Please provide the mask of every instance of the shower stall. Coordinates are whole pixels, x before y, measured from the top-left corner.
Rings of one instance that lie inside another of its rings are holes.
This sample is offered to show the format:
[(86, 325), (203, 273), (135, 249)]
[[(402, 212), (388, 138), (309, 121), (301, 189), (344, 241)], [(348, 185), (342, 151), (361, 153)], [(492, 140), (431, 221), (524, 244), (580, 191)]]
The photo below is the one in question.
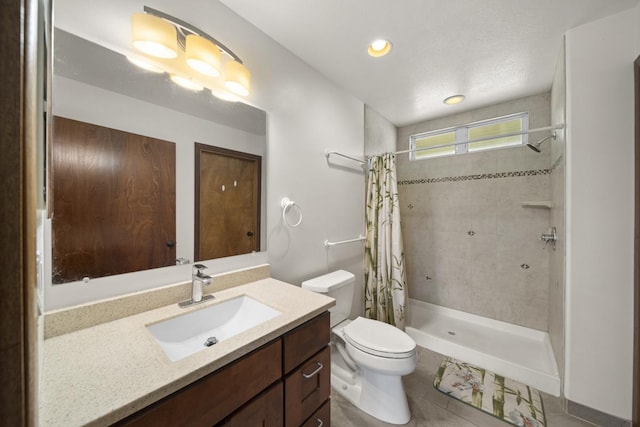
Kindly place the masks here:
[(558, 370), (548, 333), (534, 329), (471, 314), (463, 311), (455, 310), (410, 298), (406, 331), (420, 346), (484, 368), (556, 396), (560, 395), (560, 380)]
[(406, 330), (418, 344), (437, 352), (486, 368), (554, 395), (560, 395), (562, 386), (563, 342), (564, 243), (562, 237), (552, 242), (552, 227), (556, 227), (561, 237), (564, 232), (564, 117), (557, 117), (558, 92), (552, 91), (459, 114), (398, 128), (396, 150), (404, 150), (411, 135), (524, 112), (528, 114), (528, 128), (546, 131), (523, 138), (521, 144), (507, 148), (484, 150), (417, 160), (398, 154), (397, 172), (409, 296)]

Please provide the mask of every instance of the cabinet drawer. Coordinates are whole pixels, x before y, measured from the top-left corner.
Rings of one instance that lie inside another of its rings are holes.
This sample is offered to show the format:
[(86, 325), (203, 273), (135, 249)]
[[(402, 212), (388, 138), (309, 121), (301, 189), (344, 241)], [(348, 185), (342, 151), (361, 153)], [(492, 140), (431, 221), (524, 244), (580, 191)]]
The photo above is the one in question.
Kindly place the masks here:
[(117, 425), (130, 426), (190, 426), (205, 426), (209, 427), (219, 422), (270, 385), (277, 381), (281, 378), (281, 343), (279, 338), (251, 353), (239, 360), (197, 381), (124, 420)]
[(330, 400), (326, 400), (324, 404), (313, 414), (303, 423), (301, 427), (330, 427), (331, 423), (330, 412), (331, 405)]
[(325, 348), (303, 363), (300, 367), (289, 374), (285, 380), (285, 425), (288, 427), (301, 425), (303, 421), (310, 417), (330, 396), (330, 348), (326, 345)]
[(280, 381), (262, 393), (231, 416), (220, 425), (227, 427), (282, 427), (284, 420), (282, 408), (284, 403), (283, 388), (283, 383)]
[(283, 336), (283, 372), (286, 374), (309, 358), (328, 344), (330, 339), (329, 312), (325, 312)]

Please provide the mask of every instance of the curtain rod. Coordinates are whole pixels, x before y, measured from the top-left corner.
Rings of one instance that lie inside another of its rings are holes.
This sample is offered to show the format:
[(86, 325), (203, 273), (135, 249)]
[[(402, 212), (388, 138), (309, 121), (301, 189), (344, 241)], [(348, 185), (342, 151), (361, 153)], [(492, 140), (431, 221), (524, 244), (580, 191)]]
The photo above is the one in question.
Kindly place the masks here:
[[(556, 130), (564, 129), (564, 124), (550, 126), (533, 129), (526, 131), (506, 133), (488, 137), (478, 138), (456, 143), (444, 144), (416, 149), (403, 150), (394, 152), (391, 154), (402, 154), (422, 151), (446, 147), (450, 146), (454, 146), (471, 143), (491, 140), (501, 138), (541, 132), (545, 131)], [(378, 156), (381, 154), (367, 156), (367, 159)]]
[[(532, 129), (526, 131), (506, 133), (487, 137), (473, 139), (461, 142), (446, 144), (444, 144), (416, 149), (403, 150), (394, 152), (391, 154), (402, 154), (422, 151), (471, 143), (491, 140), (501, 138), (541, 132), (547, 131), (564, 129), (565, 125), (563, 124), (556, 125)], [(324, 154), (328, 159), (331, 155), (335, 155), (355, 161), (364, 164), (371, 158), (382, 154), (369, 155), (365, 156), (365, 160), (361, 159), (334, 151), (328, 151)]]

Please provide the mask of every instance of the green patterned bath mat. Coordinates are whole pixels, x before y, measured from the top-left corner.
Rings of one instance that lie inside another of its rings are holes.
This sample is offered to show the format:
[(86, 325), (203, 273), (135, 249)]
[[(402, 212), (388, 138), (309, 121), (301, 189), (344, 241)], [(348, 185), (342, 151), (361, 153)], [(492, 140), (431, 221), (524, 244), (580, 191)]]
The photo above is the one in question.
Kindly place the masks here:
[(442, 363), (434, 380), (434, 387), (443, 393), (516, 426), (533, 427), (546, 427), (546, 419), (542, 399), (539, 391), (533, 388), (479, 367), (450, 358), (446, 358)]

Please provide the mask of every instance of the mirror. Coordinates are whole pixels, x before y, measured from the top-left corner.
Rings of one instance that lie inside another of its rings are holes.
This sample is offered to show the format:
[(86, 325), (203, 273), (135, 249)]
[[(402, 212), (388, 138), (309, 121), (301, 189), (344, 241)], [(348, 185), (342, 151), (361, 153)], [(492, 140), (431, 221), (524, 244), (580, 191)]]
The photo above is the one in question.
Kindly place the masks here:
[[(201, 239), (195, 230), (195, 146), (199, 144), (242, 153), (259, 158), (260, 183), (258, 189), (258, 233), (264, 233), (265, 210), (264, 205), (266, 193), (266, 113), (247, 104), (222, 101), (214, 97), (210, 91), (192, 92), (173, 84), (167, 75), (148, 72), (132, 64), (121, 54), (57, 28), (54, 32), (53, 98), (52, 115), (129, 133), (175, 143), (175, 221), (176, 227), (175, 250), (176, 259), (194, 261), (194, 244)], [(259, 250), (266, 250), (266, 237), (258, 236)], [(71, 228), (69, 233), (83, 233), (80, 229)], [(53, 196), (55, 201), (55, 182), (51, 182)], [(218, 232), (213, 225), (209, 225), (210, 232)], [(56, 259), (51, 270), (56, 271)], [(101, 227), (97, 219), (94, 226)], [(57, 143), (53, 137), (52, 148)]]

